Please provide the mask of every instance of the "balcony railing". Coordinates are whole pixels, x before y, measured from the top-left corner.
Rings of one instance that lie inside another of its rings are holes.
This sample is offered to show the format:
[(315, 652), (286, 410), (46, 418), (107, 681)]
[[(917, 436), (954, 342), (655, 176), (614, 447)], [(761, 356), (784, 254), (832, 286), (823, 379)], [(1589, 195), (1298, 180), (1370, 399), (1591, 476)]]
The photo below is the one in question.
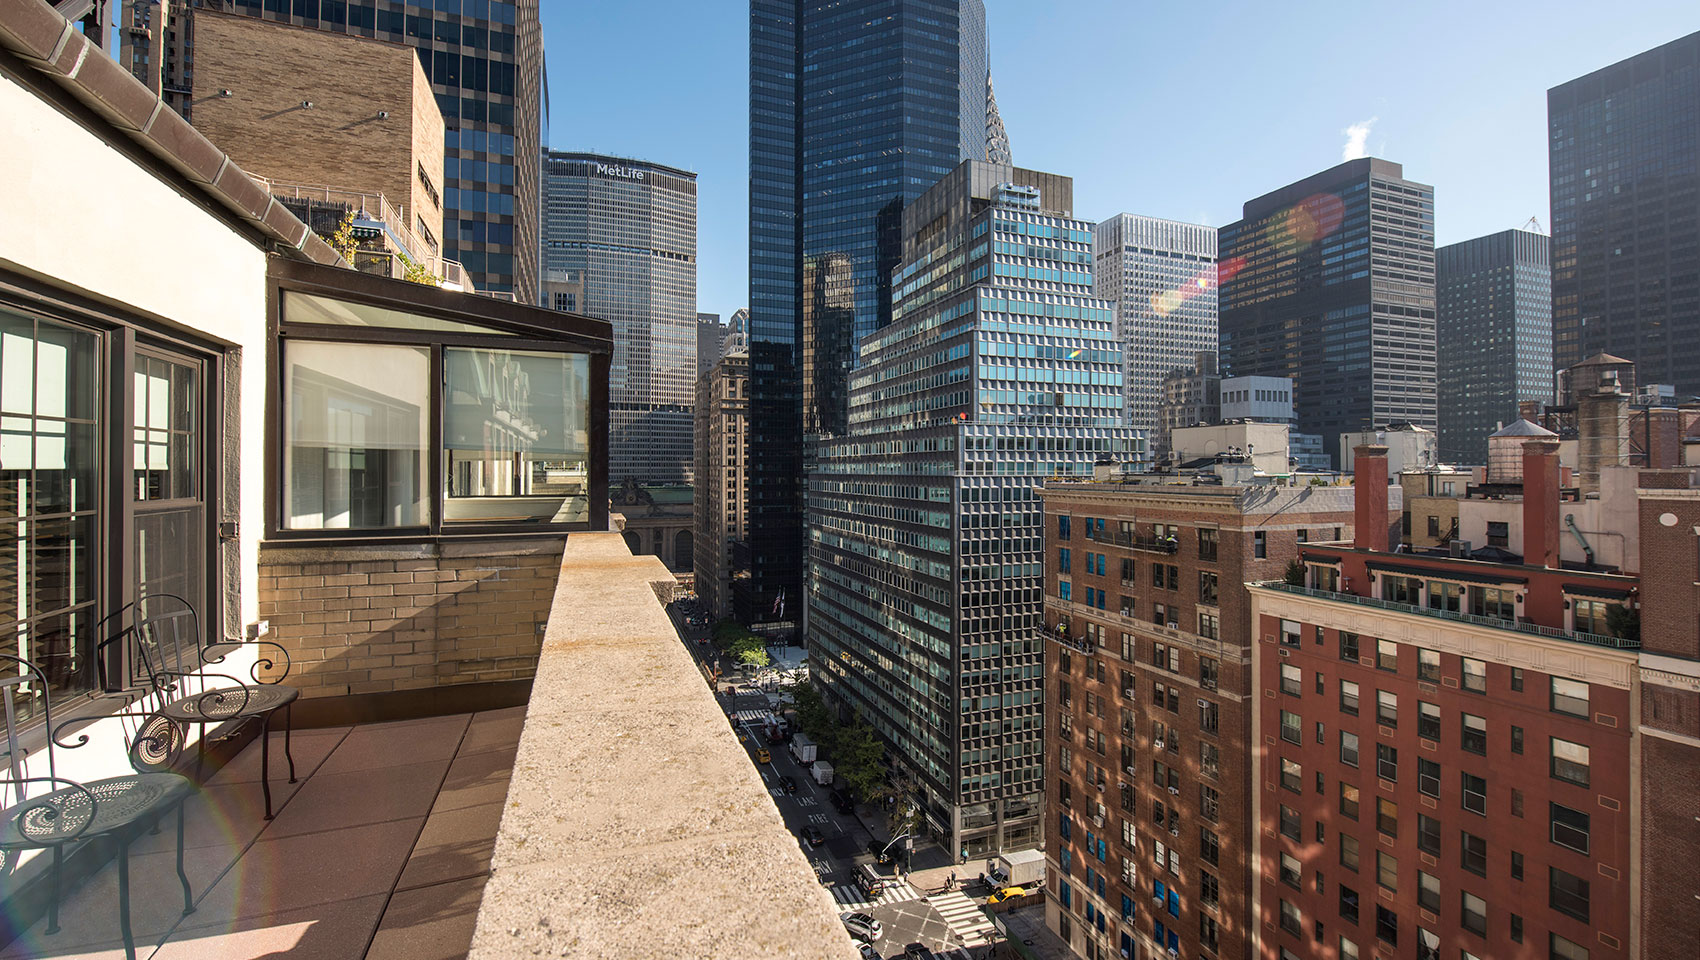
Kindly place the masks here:
[(1403, 613), (1412, 614), (1565, 641), (1621, 650), (1635, 650), (1641, 647), (1640, 641), (1585, 632), (1564, 630), (1552, 627), (1420, 606), (1345, 593), (1289, 584), (1282, 581), (1268, 581), (1254, 584), (1259, 587), (1332, 601), (1345, 602)]
[(1039, 629), (1040, 634), (1045, 637), (1089, 655), (1097, 653), (1098, 649), (1095, 643), (1084, 636), (1070, 634), (1066, 631), (1050, 625), (1042, 625)]
[[(409, 260), (442, 279), (444, 285), (452, 289), (471, 290), (472, 286), (464, 267), (459, 263), (441, 256), (439, 243), (415, 230), (403, 214), (382, 194), (330, 186), (293, 183), (253, 175), (254, 180), (276, 197), (344, 206), (355, 213), (356, 218), (388, 234)], [(359, 255), (367, 261), (365, 272), (377, 273), (401, 279), (405, 274), (406, 266), (388, 251), (362, 250)]]
[(1107, 529), (1102, 531), (1095, 530), (1088, 532), (1087, 537), (1094, 542), (1152, 552), (1167, 554), (1175, 554), (1178, 550), (1178, 539), (1174, 537), (1158, 537), (1154, 535), (1148, 536)]

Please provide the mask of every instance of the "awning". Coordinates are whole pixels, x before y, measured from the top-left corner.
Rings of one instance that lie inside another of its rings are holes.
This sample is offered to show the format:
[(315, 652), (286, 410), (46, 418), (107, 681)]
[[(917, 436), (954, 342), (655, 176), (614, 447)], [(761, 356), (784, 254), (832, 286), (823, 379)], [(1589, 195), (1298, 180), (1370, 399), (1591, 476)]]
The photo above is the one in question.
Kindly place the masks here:
[(1493, 586), (1508, 584), (1527, 584), (1528, 578), (1502, 573), (1459, 569), (1455, 566), (1436, 567), (1371, 561), (1366, 564), (1372, 572), (1392, 573), (1429, 579), (1456, 581)]
[(1336, 555), (1305, 553), (1300, 554), (1304, 562), (1310, 563), (1333, 564), (1339, 564), (1343, 562), (1343, 557)]
[(1621, 601), (1630, 597), (1632, 592), (1630, 588), (1621, 588), (1603, 584), (1588, 584), (1566, 583), (1561, 586), (1564, 594), (1617, 601)]

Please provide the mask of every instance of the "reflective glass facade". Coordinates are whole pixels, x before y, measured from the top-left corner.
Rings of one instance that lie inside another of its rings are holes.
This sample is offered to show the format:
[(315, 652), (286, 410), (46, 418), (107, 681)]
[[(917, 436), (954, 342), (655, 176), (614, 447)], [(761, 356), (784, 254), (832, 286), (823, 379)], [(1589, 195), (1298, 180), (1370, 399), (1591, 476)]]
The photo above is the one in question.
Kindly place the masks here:
[[(524, 303), (540, 303), (539, 250), (540, 154), (546, 138), (547, 95), (544, 82), (544, 55), (538, 0), (439, 0), (427, 4), (345, 0), (234, 0), (222, 8), (227, 12), (351, 35), (403, 43), (415, 48), (434, 92), (446, 127), (443, 183), (443, 255), (464, 265), (480, 294), (509, 294)], [(171, 31), (161, 80), (166, 101), (189, 117), (194, 100), (217, 92), (193, 90), (193, 8), (173, 9), (169, 23), (153, 29)], [(146, 52), (127, 43), (132, 72), (143, 73), (136, 60)]]
[(696, 270), (697, 188), (694, 173), (623, 158), (549, 151), (545, 159), (544, 259), (548, 275), (568, 274), (580, 285), (577, 311), (613, 324), (614, 348), (610, 403), (610, 477), (616, 485), (632, 478), (647, 482), (689, 482), (693, 473), (693, 410), (697, 364)]
[(754, 564), (739, 604), (740, 617), (795, 622), (803, 544), (801, 479), (809, 440), (845, 431), (845, 381), (856, 361), (855, 342), (889, 321), (888, 277), (899, 259), (901, 210), (961, 161), (964, 148), (984, 150), (988, 59), (981, 0), (883, 0), (851, 4), (821, 0), (751, 0), (750, 169), (751, 552)]
[(1502, 424), (1517, 420), (1519, 399), (1553, 403), (1552, 354), (1552, 290), (1548, 236), (1518, 230), (1509, 230), (1437, 249), (1438, 409), (1440, 456), (1445, 463), (1486, 464), (1487, 438)]
[(1683, 398), (1700, 391), (1700, 33), (1696, 33), (1548, 90), (1549, 164), (1552, 228), (1554, 361), (1562, 369), (1603, 351), (1636, 362), (1638, 382), (1672, 384)]
[(1432, 428), (1436, 421), (1433, 187), (1404, 179), (1400, 164), (1367, 157), (1347, 162), (1244, 204), (1243, 219), (1218, 230), (1220, 347), (1223, 376), (1282, 376), (1293, 380), (1296, 417), (1300, 431), (1322, 434), (1327, 453), (1337, 459), (1340, 433), (1406, 422)]
[[(905, 256), (894, 276), (893, 323), (861, 342), (861, 366), (849, 377), (848, 435), (822, 443), (809, 482), (808, 640), (813, 677), (870, 723), (923, 786), (932, 829), (972, 855), (1038, 845), (1042, 772), (1042, 643), (1034, 629), (1042, 616), (1042, 510), (1032, 490), (1048, 475), (1090, 473), (1097, 458), (1141, 459), (1144, 438), (1122, 424), (1122, 354), (1114, 333), (1113, 303), (1091, 297), (1091, 223), (1067, 217), (1073, 185), (1067, 178), (978, 162), (964, 164), (905, 211)], [(1037, 185), (1037, 192), (1000, 196), (999, 184)]]

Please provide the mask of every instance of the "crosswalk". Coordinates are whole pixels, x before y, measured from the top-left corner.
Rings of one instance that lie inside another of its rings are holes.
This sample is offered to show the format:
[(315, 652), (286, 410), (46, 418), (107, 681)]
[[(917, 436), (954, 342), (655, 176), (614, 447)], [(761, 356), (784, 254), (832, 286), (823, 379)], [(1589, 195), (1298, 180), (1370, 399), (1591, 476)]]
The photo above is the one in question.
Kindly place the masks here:
[(888, 882), (879, 897), (871, 901), (866, 899), (858, 887), (851, 884), (842, 884), (833, 886), (833, 896), (839, 905), (849, 910), (864, 910), (877, 905), (907, 902), (922, 899), (922, 893), (907, 882), (893, 883)]
[(741, 710), (736, 713), (736, 720), (741, 724), (764, 725), (772, 715), (771, 711), (765, 710)]
[(945, 920), (954, 934), (961, 938), (965, 947), (972, 948), (992, 942), (996, 927), (980, 907), (959, 890), (932, 895), (925, 899)]

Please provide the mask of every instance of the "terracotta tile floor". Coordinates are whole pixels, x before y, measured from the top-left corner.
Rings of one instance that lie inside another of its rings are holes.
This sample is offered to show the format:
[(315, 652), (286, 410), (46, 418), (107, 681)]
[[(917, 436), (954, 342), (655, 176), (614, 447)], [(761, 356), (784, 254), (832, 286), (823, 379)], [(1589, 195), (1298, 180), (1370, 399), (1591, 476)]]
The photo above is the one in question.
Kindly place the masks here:
[[(175, 870), (176, 820), (167, 817), (159, 833), (135, 840), (131, 856), (132, 926), (139, 958), (162, 960), (273, 958), (300, 960), (447, 960), (464, 957), (470, 943), (525, 711), (521, 708), (393, 723), (299, 731), (292, 738), (299, 783), (287, 784), (280, 733), (272, 734), (274, 821), (264, 821), (257, 742), (212, 776), (187, 806), (186, 863), (197, 911), (184, 917)], [(118, 926), (116, 865), (110, 865), (64, 898), (60, 933), (46, 937), (41, 922), (0, 953), (0, 958), (123, 958)]]

